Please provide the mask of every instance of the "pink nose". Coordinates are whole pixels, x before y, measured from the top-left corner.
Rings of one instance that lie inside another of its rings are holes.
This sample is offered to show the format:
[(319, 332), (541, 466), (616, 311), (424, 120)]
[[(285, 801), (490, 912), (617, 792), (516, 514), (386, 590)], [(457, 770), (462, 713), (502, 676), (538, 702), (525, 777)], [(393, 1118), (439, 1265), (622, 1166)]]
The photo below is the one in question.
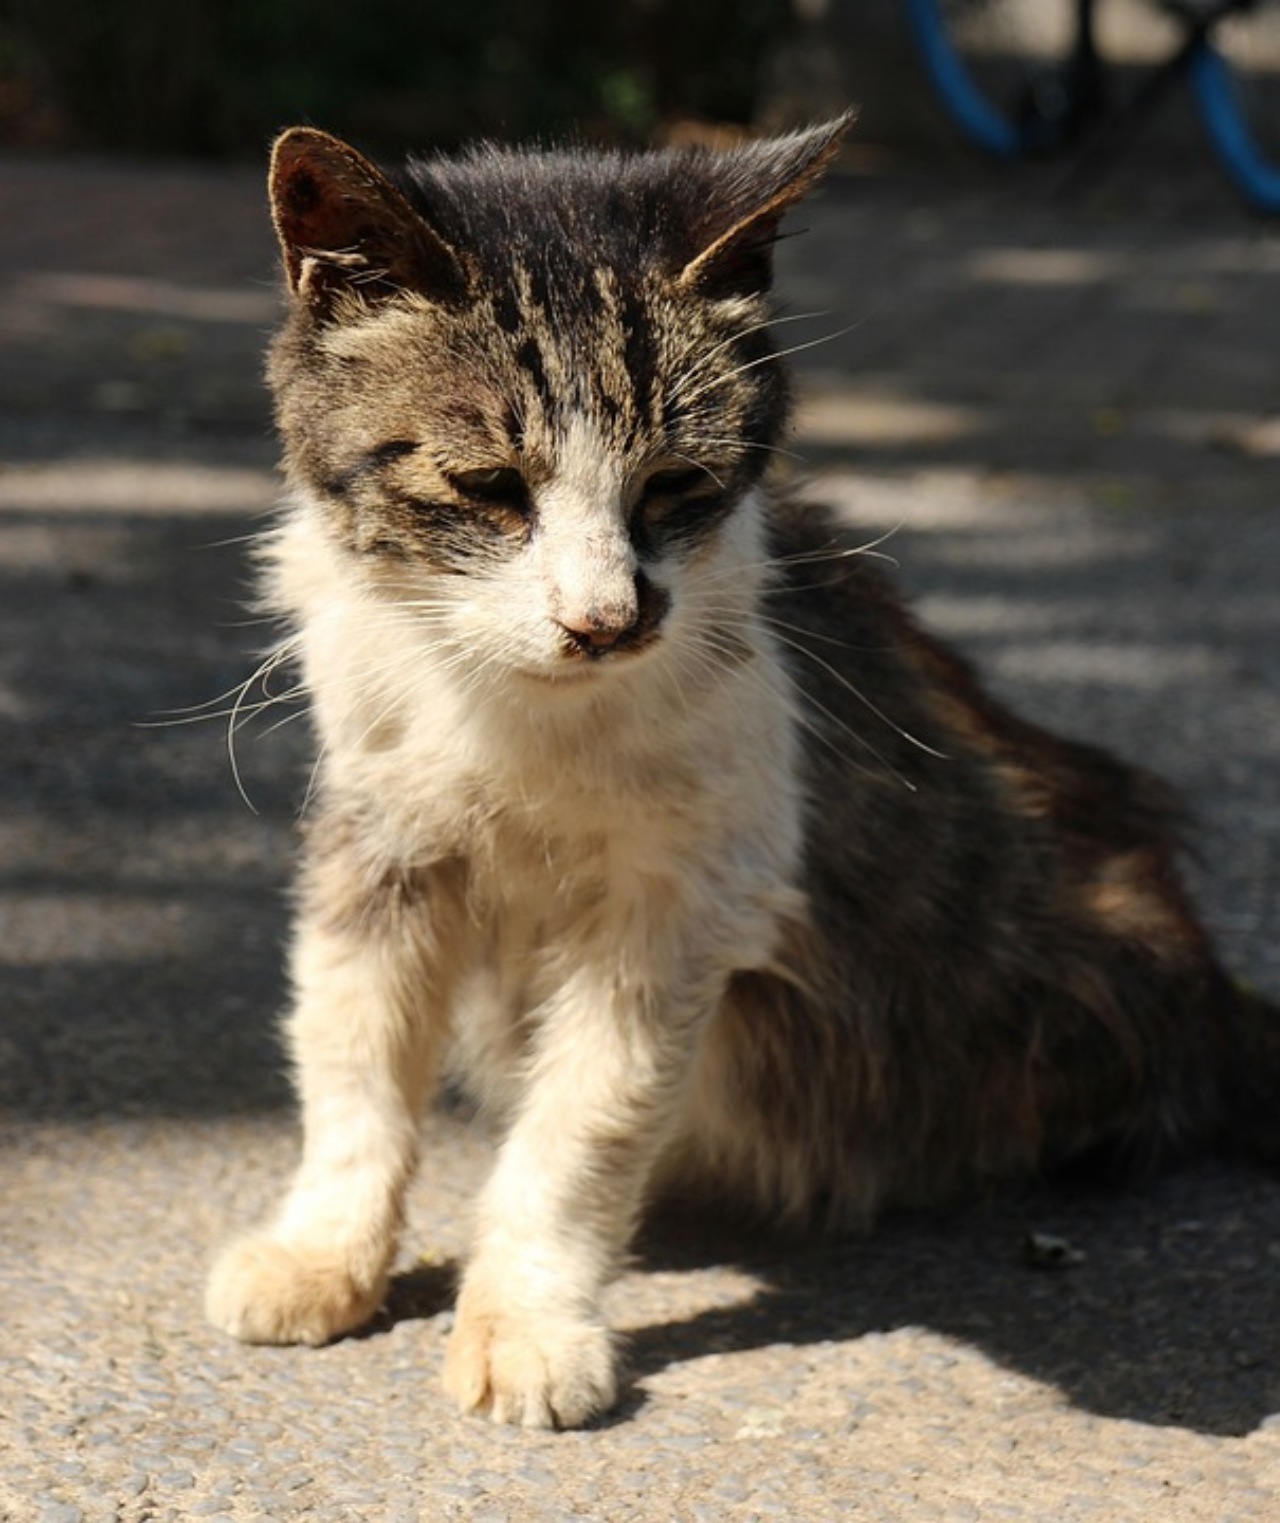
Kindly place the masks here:
[(602, 652), (612, 648), (635, 627), (635, 617), (630, 609), (624, 614), (609, 614), (593, 608), (582, 613), (561, 617), (556, 621), (576, 646), (585, 651)]

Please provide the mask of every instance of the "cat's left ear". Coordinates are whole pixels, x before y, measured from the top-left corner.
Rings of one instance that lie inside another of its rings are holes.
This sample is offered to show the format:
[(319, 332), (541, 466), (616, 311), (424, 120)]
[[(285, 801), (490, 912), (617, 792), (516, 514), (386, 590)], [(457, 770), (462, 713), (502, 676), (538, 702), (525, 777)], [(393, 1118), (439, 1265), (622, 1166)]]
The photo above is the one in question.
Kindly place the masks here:
[(342, 294), (368, 303), (398, 290), (411, 289), (447, 305), (463, 298), (467, 288), (466, 271), (457, 253), (433, 230), (385, 175), (346, 142), (317, 129), (297, 126), (280, 135), (273, 148), (269, 184), (272, 212), (290, 288), (318, 317), (326, 317)]
[(827, 123), (782, 137), (766, 140), (725, 154), (717, 165), (716, 183), (699, 217), (693, 219), (701, 240), (699, 250), (681, 270), (677, 283), (710, 297), (766, 292), (772, 281), (772, 251), (784, 213), (813, 187), (835, 157), (856, 113), (850, 111)]

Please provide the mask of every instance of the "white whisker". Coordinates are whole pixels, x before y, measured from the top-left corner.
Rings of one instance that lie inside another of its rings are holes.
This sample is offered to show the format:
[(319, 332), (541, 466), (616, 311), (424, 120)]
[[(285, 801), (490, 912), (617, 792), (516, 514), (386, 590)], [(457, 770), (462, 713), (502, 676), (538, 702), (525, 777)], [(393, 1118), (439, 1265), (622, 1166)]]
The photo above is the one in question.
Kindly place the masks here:
[(735, 332), (706, 351), (698, 357), (697, 363), (685, 371), (670, 389), (668, 395), (671, 402), (678, 401), (688, 385), (722, 353), (752, 334), (795, 322), (810, 321), (829, 316), (827, 312), (818, 312), (777, 315), (764, 319)]
[(826, 335), (747, 361), (727, 372), (707, 378), (692, 393), (690, 400), (697, 401), (713, 390), (728, 383), (741, 375), (762, 365), (781, 362), (788, 357), (834, 341), (854, 331), (861, 326), (861, 322), (855, 322)]
[(871, 713), (907, 742), (929, 755), (941, 760), (950, 760), (948, 756), (920, 739), (891, 718), (860, 689), (833, 665), (798, 641), (778, 632), (777, 637), (781, 643), (807, 657), (833, 678)]

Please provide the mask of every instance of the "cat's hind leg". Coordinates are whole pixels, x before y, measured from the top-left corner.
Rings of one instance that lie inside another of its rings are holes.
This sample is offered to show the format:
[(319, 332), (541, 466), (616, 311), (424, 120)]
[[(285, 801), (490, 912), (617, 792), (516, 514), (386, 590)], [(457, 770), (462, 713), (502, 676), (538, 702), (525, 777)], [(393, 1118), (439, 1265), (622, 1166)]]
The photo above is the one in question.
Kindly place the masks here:
[(370, 875), (365, 864), (347, 860), (329, 844), (309, 865), (293, 957), (295, 1002), (288, 1029), (303, 1115), (304, 1145), (301, 1164), (275, 1222), (228, 1247), (215, 1264), (206, 1293), (206, 1312), (213, 1324), (248, 1342), (321, 1344), (366, 1322), (383, 1300), (401, 1223), (404, 1192), (415, 1163), (420, 1115), (437, 1072), (445, 1032), (448, 972), (442, 947), (457, 951), (456, 923), (443, 935), (441, 920), (450, 921), (448, 885), (394, 874)]

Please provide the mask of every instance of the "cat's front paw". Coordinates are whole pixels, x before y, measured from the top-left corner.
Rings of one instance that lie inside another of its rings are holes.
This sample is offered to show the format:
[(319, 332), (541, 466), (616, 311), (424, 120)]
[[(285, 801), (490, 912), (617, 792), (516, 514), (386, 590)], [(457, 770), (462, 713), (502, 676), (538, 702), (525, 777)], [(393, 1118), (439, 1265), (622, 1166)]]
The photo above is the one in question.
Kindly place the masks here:
[(382, 1302), (386, 1283), (361, 1287), (340, 1257), (284, 1242), (262, 1232), (230, 1245), (215, 1263), (206, 1290), (205, 1313), (213, 1325), (249, 1343), (321, 1345), (366, 1323)]
[(568, 1318), (507, 1312), (479, 1297), (469, 1296), (464, 1288), (444, 1364), (444, 1386), (463, 1411), (488, 1415), (493, 1420), (532, 1428), (575, 1428), (612, 1407), (618, 1391), (612, 1338), (603, 1326)]

